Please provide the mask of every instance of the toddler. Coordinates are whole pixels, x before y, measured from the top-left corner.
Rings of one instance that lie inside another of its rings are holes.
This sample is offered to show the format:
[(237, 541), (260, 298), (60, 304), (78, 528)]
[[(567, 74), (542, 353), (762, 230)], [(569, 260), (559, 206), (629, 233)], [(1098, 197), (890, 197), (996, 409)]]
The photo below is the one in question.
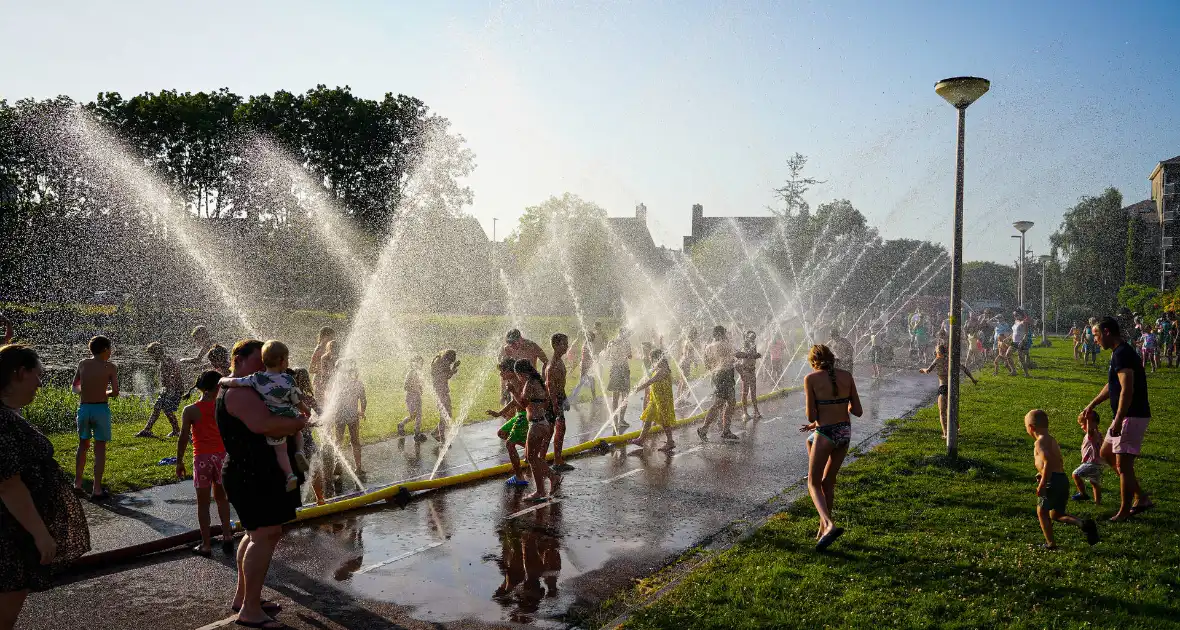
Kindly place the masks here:
[[(225, 377), (220, 380), (220, 387), (251, 387), (259, 394), (272, 414), (286, 417), (309, 416), (309, 410), (303, 400), (303, 393), (296, 383), (293, 375), (287, 372), (289, 365), (289, 351), (286, 345), (276, 340), (269, 340), (263, 346), (261, 353), (265, 370), (248, 376), (239, 378)], [(293, 470), (286, 446), (286, 438), (266, 436), (267, 443), (273, 447), (279, 466), (286, 475), (286, 490), (291, 491), (298, 487), (298, 479)], [(301, 471), (306, 472), (309, 468), (304, 451), (303, 433), (298, 432), (292, 436), (296, 443), (295, 460)]]
[(404, 380), (405, 402), (408, 415), (397, 426), (399, 436), (405, 436), (405, 427), (412, 419), (414, 422), (414, 440), (420, 442), (427, 438), (421, 431), (422, 415), (422, 380), (420, 372), (425, 360), (420, 356), (414, 356), (410, 361), (410, 368)]
[(1100, 453), (1103, 442), (1103, 437), (1098, 427), (1098, 418), (1097, 413), (1080, 415), (1078, 422), (1085, 432), (1081, 447), (1082, 463), (1073, 471), (1072, 476), (1077, 491), (1072, 498), (1078, 501), (1089, 499), (1085, 493), (1083, 481), (1089, 481), (1093, 491), (1095, 504), (1100, 504), (1102, 468), (1102, 461)]

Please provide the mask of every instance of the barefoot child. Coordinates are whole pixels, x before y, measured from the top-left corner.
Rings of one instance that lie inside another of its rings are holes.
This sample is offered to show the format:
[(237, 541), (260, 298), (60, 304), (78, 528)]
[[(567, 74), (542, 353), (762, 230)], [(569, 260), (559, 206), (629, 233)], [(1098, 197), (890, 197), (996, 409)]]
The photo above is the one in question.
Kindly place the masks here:
[[(309, 416), (311, 411), (302, 400), (302, 392), (296, 385), (293, 376), (287, 372), (289, 365), (289, 351), (286, 345), (276, 340), (269, 340), (263, 346), (261, 353), (265, 370), (245, 377), (236, 378), (228, 377), (220, 379), (220, 387), (251, 387), (259, 394), (272, 414), (287, 417)], [(293, 471), (286, 445), (286, 437), (266, 437), (267, 443), (273, 447), (278, 464), (286, 476), (286, 490), (291, 491), (298, 487), (298, 478)], [(298, 432), (291, 436), (296, 442), (295, 460), (301, 471), (307, 472), (308, 465), (304, 450), (302, 433)]]
[(646, 379), (636, 386), (635, 391), (649, 390), (648, 402), (641, 415), (642, 429), (640, 436), (630, 443), (642, 448), (653, 424), (657, 422), (666, 435), (666, 443), (657, 450), (668, 453), (674, 450), (675, 444), (672, 434), (672, 428), (676, 420), (671, 370), (667, 359), (662, 349), (657, 348), (651, 352), (650, 359), (653, 366)]
[(421, 356), (415, 355), (410, 361), (410, 368), (405, 377), (403, 386), (405, 393), (405, 402), (408, 415), (397, 426), (399, 436), (405, 436), (405, 427), (412, 419), (414, 422), (414, 440), (420, 442), (427, 438), (421, 431), (422, 415), (422, 379), (420, 374), (424, 361)]
[[(943, 439), (947, 439), (947, 406), (949, 362), (946, 344), (940, 344), (936, 350), (936, 357), (929, 367), (920, 370), (920, 374), (927, 374), (936, 370), (939, 381), (938, 396), (937, 402), (939, 410), (939, 417)], [(960, 365), (962, 372), (976, 385), (978, 384), (966, 366)]]
[(193, 553), (207, 557), (211, 556), (211, 542), (209, 509), (211, 496), (215, 500), (222, 527), (222, 550), (227, 554), (234, 553), (233, 536), (228, 499), (222, 484), (222, 467), (226, 454), (215, 417), (216, 400), (221, 373), (209, 369), (199, 376), (194, 387), (201, 394), (197, 401), (185, 407), (181, 414), (181, 429), (176, 452), (176, 471), (178, 479), (186, 477), (185, 454), (191, 436), (193, 455), (192, 473), (196, 494), (199, 526), (202, 540), (200, 545), (192, 549)]
[(1029, 410), (1025, 417), (1026, 432), (1035, 439), (1034, 454), (1034, 463), (1037, 470), (1037, 516), (1046, 540), (1045, 549), (1052, 550), (1058, 549), (1053, 534), (1053, 520), (1080, 527), (1090, 545), (1096, 544), (1100, 540), (1095, 521), (1091, 519), (1082, 520), (1066, 513), (1069, 483), (1063, 469), (1063, 462), (1059, 444), (1049, 433), (1047, 414), (1042, 409)]
[(488, 416), (509, 419), (498, 429), (497, 436), (504, 442), (514, 474), (506, 481), (507, 485), (520, 487), (527, 486), (529, 482), (524, 478), (518, 448), (525, 446), (528, 432), (528, 421), (522, 406), (517, 403), (517, 394), (520, 389), (520, 380), (514, 370), (514, 363), (512, 359), (504, 359), (499, 366), (501, 381), (507, 386), (512, 399), (499, 411), (487, 410)]
[(741, 377), (741, 402), (745, 421), (749, 421), (751, 417), (749, 410), (749, 401), (752, 401), (754, 412), (753, 418), (762, 419), (758, 406), (757, 393), (757, 373), (756, 362), (762, 355), (756, 350), (756, 333), (752, 330), (745, 332), (743, 349), (735, 353), (737, 374)]
[(554, 458), (554, 470), (558, 472), (566, 472), (575, 468), (564, 461), (563, 452), (564, 439), (566, 431), (565, 411), (567, 407), (566, 390), (566, 367), (564, 357), (569, 348), (568, 336), (562, 333), (554, 333), (551, 338), (551, 343), (554, 353), (554, 358), (546, 367), (544, 374), (546, 389), (550, 397), (554, 427), (552, 439)]
[(162, 345), (158, 342), (152, 342), (145, 349), (146, 354), (158, 364), (159, 378), (161, 389), (156, 401), (151, 415), (144, 429), (138, 433), (136, 437), (154, 437), (151, 429), (162, 412), (172, 425), (172, 432), (166, 437), (176, 437), (179, 433), (179, 425), (175, 414), (185, 393), (182, 374), (178, 362), (167, 355)]
[(329, 351), (328, 344), (336, 340), (336, 333), (333, 328), (325, 326), (318, 331), (317, 340), (317, 344), (309, 362), (309, 373), (314, 379), (314, 384), (315, 390), (322, 398), (327, 392), (328, 378), (331, 374), (325, 374), (321, 372), (323, 356)]
[(1079, 501), (1088, 499), (1085, 493), (1083, 481), (1089, 481), (1093, 491), (1095, 504), (1100, 504), (1101, 491), (1102, 463), (1100, 453), (1103, 442), (1103, 437), (1098, 427), (1098, 418), (1096, 414), (1082, 414), (1078, 420), (1078, 424), (1082, 427), (1085, 433), (1081, 447), (1082, 463), (1073, 471), (1072, 476), (1077, 492), (1072, 498)]
[(102, 487), (106, 460), (106, 444), (111, 438), (111, 414), (107, 399), (119, 396), (119, 388), (116, 365), (109, 361), (112, 350), (111, 340), (103, 336), (96, 336), (88, 342), (92, 357), (79, 363), (73, 383), (73, 390), (80, 395), (80, 404), (77, 414), (77, 424), (79, 443), (76, 454), (76, 473), (74, 486), (76, 491), (81, 491), (88, 450), (92, 439), (94, 443), (93, 487), (91, 497), (92, 501), (103, 501), (111, 495)]
[(433, 389), (435, 393), (439, 414), (439, 422), (436, 432), (436, 437), (440, 443), (444, 441), (453, 418), (453, 411), (449, 385), (450, 379), (454, 377), (459, 368), (460, 362), (457, 358), (457, 351), (453, 349), (447, 349), (438, 353), (433, 359), (430, 367)]

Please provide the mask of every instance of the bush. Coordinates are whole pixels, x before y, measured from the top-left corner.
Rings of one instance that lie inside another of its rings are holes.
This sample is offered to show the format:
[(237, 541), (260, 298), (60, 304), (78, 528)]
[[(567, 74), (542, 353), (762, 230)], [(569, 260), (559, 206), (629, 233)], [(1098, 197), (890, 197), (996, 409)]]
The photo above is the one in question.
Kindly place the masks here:
[(1118, 292), (1118, 301), (1120, 306), (1128, 308), (1133, 312), (1142, 314), (1145, 321), (1154, 322), (1164, 311), (1162, 306), (1163, 302), (1160, 290), (1155, 287), (1139, 284), (1124, 284)]
[[(23, 417), (46, 434), (69, 432), (76, 429), (76, 414), (79, 402), (79, 396), (67, 387), (46, 386), (39, 389), (35, 400), (22, 410)], [(127, 395), (109, 400), (113, 422), (133, 422), (146, 424), (152, 410), (153, 403), (137, 396)]]

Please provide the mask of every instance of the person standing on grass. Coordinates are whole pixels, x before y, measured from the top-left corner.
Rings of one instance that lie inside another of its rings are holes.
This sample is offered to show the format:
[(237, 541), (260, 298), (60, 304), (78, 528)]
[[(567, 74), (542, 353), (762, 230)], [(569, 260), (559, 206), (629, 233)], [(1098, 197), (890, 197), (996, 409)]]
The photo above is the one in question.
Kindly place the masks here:
[[(287, 491), (285, 476), (266, 440), (267, 436), (288, 436), (302, 430), (307, 418), (273, 415), (256, 391), (250, 388), (223, 389), (216, 400), (215, 418), (227, 455), (223, 468), (223, 483), (229, 501), (236, 511), (246, 532), (236, 551), (237, 586), (230, 608), (237, 613), (236, 624), (259, 628), (283, 628), (273, 618), (282, 608), (261, 598), (261, 593), (275, 548), (283, 536), (283, 524), (294, 518), (301, 499), (298, 491)], [(261, 355), (262, 341), (250, 339), (237, 342), (232, 350), (231, 376), (244, 377), (264, 369)]]
[(1155, 507), (1149, 495), (1142, 487), (1136, 475), (1135, 462), (1141, 451), (1143, 438), (1150, 420), (1150, 411), (1146, 375), (1141, 358), (1122, 337), (1119, 322), (1112, 317), (1104, 317), (1093, 329), (1094, 335), (1103, 349), (1113, 350), (1108, 371), (1108, 383), (1086, 407), (1080, 417), (1098, 419), (1094, 409), (1108, 399), (1114, 414), (1099, 454), (1118, 472), (1120, 479), (1120, 508), (1110, 521), (1120, 522)]
[(67, 476), (54, 459), (52, 443), (42, 432), (24, 419), (18, 410), (30, 404), (36, 396), (44, 371), (36, 350), (22, 345), (0, 345), (0, 630), (13, 630), (30, 590), (42, 590), (50, 587), (52, 576), (51, 563), (71, 561), (90, 550), (90, 537), (85, 515), (79, 499), (73, 493)]
[(863, 411), (852, 373), (835, 367), (836, 357), (826, 345), (816, 345), (811, 348), (808, 359), (813, 371), (804, 378), (805, 406), (808, 422), (800, 427), (801, 432), (810, 432), (807, 442), (809, 457), (808, 490), (819, 515), (820, 522), (816, 536), (818, 552), (824, 550), (844, 533), (844, 529), (836, 526), (831, 514), (833, 505), (836, 477), (847, 453), (852, 438), (850, 415), (860, 417)]
[(1037, 515), (1046, 542), (1044, 548), (1048, 550), (1057, 550), (1053, 530), (1053, 521), (1060, 522), (1080, 527), (1090, 545), (1096, 544), (1100, 539), (1094, 519), (1080, 519), (1066, 513), (1069, 491), (1069, 480), (1064, 472), (1063, 461), (1059, 443), (1049, 434), (1048, 417), (1044, 410), (1034, 409), (1027, 413), (1024, 420), (1027, 433), (1034, 438), (1034, 464), (1037, 471)]
[(77, 426), (79, 441), (76, 453), (76, 472), (74, 486), (76, 492), (81, 492), (87, 456), (92, 440), (94, 444), (93, 484), (91, 494), (91, 501), (104, 501), (110, 498), (110, 493), (102, 486), (106, 460), (106, 447), (111, 438), (111, 428), (112, 418), (108, 400), (119, 396), (119, 385), (116, 365), (109, 361), (113, 348), (110, 340), (104, 336), (96, 336), (90, 340), (89, 347), (92, 357), (81, 361), (77, 368), (72, 388), (80, 396), (80, 404), (77, 413)]
[(149, 419), (144, 428), (135, 437), (153, 437), (152, 428), (162, 412), (172, 425), (172, 431), (166, 437), (176, 437), (179, 433), (179, 425), (175, 415), (185, 392), (182, 373), (178, 362), (167, 355), (162, 345), (158, 342), (152, 342), (147, 346), (145, 351), (148, 357), (158, 363), (158, 372), (161, 388)]
[[(921, 375), (936, 372), (939, 380), (937, 404), (943, 441), (947, 439), (948, 426), (947, 413), (947, 405), (949, 369), (948, 345), (941, 344), (937, 347), (935, 358), (931, 365), (920, 370)], [(978, 384), (966, 365), (960, 364), (960, 370), (971, 380), (974, 385)]]
[(1084, 431), (1084, 435), (1081, 447), (1081, 455), (1082, 463), (1073, 471), (1072, 476), (1077, 492), (1072, 496), (1073, 500), (1079, 501), (1088, 499), (1085, 492), (1084, 482), (1089, 482), (1094, 495), (1093, 500), (1096, 505), (1101, 503), (1101, 481), (1103, 469), (1103, 461), (1100, 456), (1101, 446), (1103, 442), (1103, 436), (1099, 429), (1099, 422), (1096, 414), (1079, 417), (1078, 423)]
[(193, 553), (207, 557), (211, 556), (212, 550), (209, 509), (211, 497), (215, 501), (222, 526), (221, 548), (227, 555), (233, 553), (233, 530), (231, 525), (229, 504), (222, 482), (222, 471), (226, 453), (216, 422), (216, 401), (221, 373), (209, 369), (199, 376), (194, 387), (201, 394), (197, 401), (185, 407), (181, 414), (181, 429), (176, 452), (176, 474), (179, 479), (186, 477), (185, 452), (191, 436), (193, 456), (192, 474), (196, 494), (198, 521), (202, 540), (200, 545), (192, 549)]
[(1021, 309), (1013, 312), (1014, 322), (1012, 329), (1012, 345), (1025, 376), (1029, 376), (1029, 366), (1031, 362), (1029, 351), (1031, 347), (1031, 332), (1030, 334), (1027, 315)]

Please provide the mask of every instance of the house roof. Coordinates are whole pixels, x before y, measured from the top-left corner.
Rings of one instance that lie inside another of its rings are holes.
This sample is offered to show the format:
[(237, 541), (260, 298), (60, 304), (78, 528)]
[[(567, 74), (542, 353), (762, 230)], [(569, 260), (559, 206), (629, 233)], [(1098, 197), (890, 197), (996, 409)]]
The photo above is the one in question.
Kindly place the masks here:
[(1154, 180), (1164, 165), (1169, 165), (1180, 164), (1180, 156), (1177, 156), (1170, 159), (1159, 162), (1154, 168), (1148, 178), (1150, 180)]
[(1156, 203), (1149, 199), (1133, 204), (1122, 209), (1125, 212), (1129, 214), (1146, 215), (1150, 215), (1153, 219), (1157, 212)]

